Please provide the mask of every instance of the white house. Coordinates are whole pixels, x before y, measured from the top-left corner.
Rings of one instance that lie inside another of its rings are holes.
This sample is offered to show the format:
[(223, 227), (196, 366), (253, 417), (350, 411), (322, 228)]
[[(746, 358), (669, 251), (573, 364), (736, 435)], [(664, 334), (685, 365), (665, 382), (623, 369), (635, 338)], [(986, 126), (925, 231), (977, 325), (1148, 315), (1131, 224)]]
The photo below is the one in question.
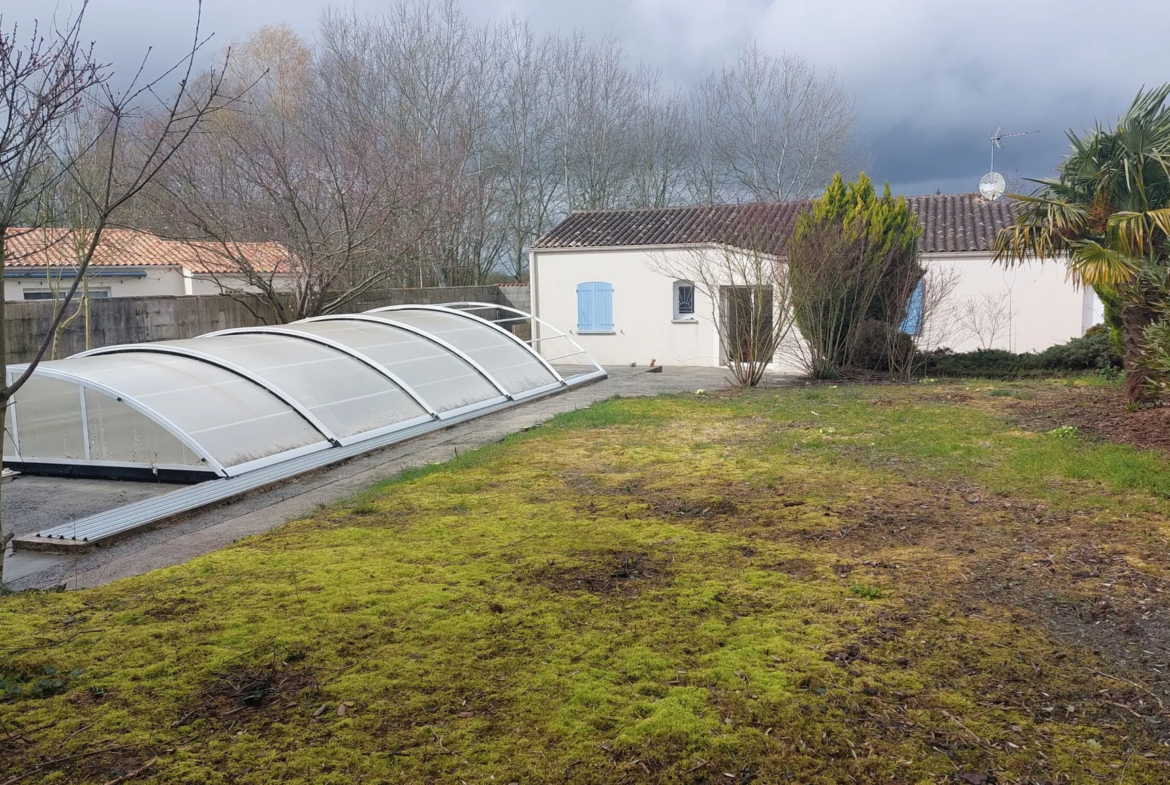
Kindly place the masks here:
[[(533, 314), (572, 336), (600, 363), (717, 366), (726, 363), (713, 319), (712, 303), (695, 284), (663, 273), (693, 265), (694, 254), (721, 254), (750, 245), (739, 239), (750, 235), (754, 248), (780, 258), (798, 215), (808, 207), (807, 201), (766, 204), (726, 205), (656, 209), (575, 212), (533, 244), (530, 253)], [(941, 344), (960, 352), (977, 348), (1002, 348), (1019, 352), (1039, 350), (1078, 336), (1102, 318), (1101, 306), (1092, 290), (1080, 291), (1066, 280), (1064, 264), (1054, 261), (1009, 269), (991, 262), (991, 246), (997, 231), (1015, 222), (1015, 205), (1007, 201), (987, 202), (977, 194), (918, 196), (907, 200), (922, 226), (921, 257), (930, 281), (949, 278), (953, 287), (935, 322), (924, 327)], [(790, 368), (796, 364), (794, 357), (777, 357), (777, 365)]]
[[(87, 270), (89, 294), (93, 298), (178, 295), (221, 294), (221, 282), (235, 290), (247, 290), (246, 286), (232, 278), (233, 265), (212, 246), (192, 241), (167, 240), (145, 231), (111, 228), (105, 230)], [(76, 245), (85, 240), (65, 228), (10, 229), (7, 239), (4, 272), (4, 296), (6, 301), (54, 299), (54, 289), (66, 289), (77, 275)], [(285, 275), (282, 271), (288, 264), (288, 252), (282, 244), (271, 242), (238, 243), (236, 250), (260, 270), (272, 273), (279, 284)]]

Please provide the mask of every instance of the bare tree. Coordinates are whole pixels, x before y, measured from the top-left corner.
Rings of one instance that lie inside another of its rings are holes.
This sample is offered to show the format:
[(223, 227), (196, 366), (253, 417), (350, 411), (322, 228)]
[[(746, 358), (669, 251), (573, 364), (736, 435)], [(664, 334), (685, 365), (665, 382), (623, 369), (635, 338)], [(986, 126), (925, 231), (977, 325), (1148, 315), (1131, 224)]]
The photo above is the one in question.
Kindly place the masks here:
[[(192, 46), (185, 56), (151, 80), (145, 77), (146, 58), (126, 87), (117, 91), (108, 84), (109, 69), (92, 59), (92, 50), (79, 43), (85, 10), (84, 4), (76, 16), (42, 34), (36, 30), (23, 44), (16, 29), (4, 30), (0, 19), (0, 275), (6, 261), (11, 237), (44, 227), (47, 217), (29, 209), (51, 192), (70, 193), (85, 210), (87, 241), (77, 254), (77, 275), (58, 302), (50, 327), (27, 366), (12, 381), (8, 381), (4, 306), (0, 299), (0, 418), (6, 419), (9, 404), (51, 348), (58, 327), (66, 317), (104, 232), (121, 210), (154, 180), (207, 116), (228, 103), (222, 90), (222, 70), (210, 73), (196, 94), (191, 88), (195, 58), (206, 42), (196, 21)], [(93, 123), (93, 144), (79, 150), (64, 143), (69, 130)], [(163, 83), (177, 76), (180, 84), (170, 101), (157, 101)], [(11, 535), (0, 533), (0, 541), (7, 542)], [(66, 182), (76, 187), (70, 190), (59, 188)], [(3, 578), (3, 560), (0, 556), (0, 584)], [(57, 235), (64, 240), (72, 235), (63, 231)]]
[(933, 352), (947, 345), (963, 333), (954, 296), (963, 278), (960, 270), (939, 266), (927, 266), (925, 274), (914, 283), (916, 290), (911, 296), (914, 300), (914, 311), (897, 332), (887, 331), (888, 369), (893, 377), (908, 381), (922, 370)]
[[(355, 292), (384, 283), (419, 286), (481, 283), (500, 272), (521, 281), (527, 274), (527, 246), (570, 211), (803, 198), (822, 187), (828, 174), (847, 165), (852, 148), (852, 105), (835, 76), (797, 57), (773, 57), (752, 46), (690, 89), (666, 87), (656, 71), (630, 59), (616, 40), (593, 42), (578, 34), (537, 37), (523, 20), (484, 25), (470, 21), (454, 0), (399, 0), (379, 15), (328, 9), (313, 48), (286, 28), (267, 28), (242, 44), (233, 80), (259, 87), (252, 101), (218, 123), (185, 157), (185, 168), (145, 220), (162, 234), (194, 235), (219, 246), (240, 291), (264, 292), (294, 285), (299, 304), (288, 317), (341, 306)], [(232, 240), (276, 240), (288, 246), (291, 275), (274, 278), (231, 247)]]
[(728, 179), (722, 163), (722, 138), (726, 96), (720, 88), (717, 72), (713, 72), (691, 87), (687, 96), (685, 120), (688, 148), (685, 182), (685, 201), (696, 204), (715, 204), (730, 200), (726, 186)]
[(774, 255), (758, 249), (766, 246), (764, 242), (752, 242), (752, 238), (744, 237), (735, 245), (723, 244), (660, 252), (652, 258), (650, 265), (656, 272), (676, 281), (678, 286), (693, 287), (691, 304), (696, 313), (705, 305), (719, 337), (721, 360), (725, 361), (735, 384), (745, 387), (755, 387), (762, 383), (781, 346), (786, 343), (794, 325), (790, 281), (785, 264)]
[(646, 69), (631, 70), (627, 67), (625, 52), (616, 40), (607, 40), (598, 45), (588, 45), (581, 36), (559, 42), (552, 65), (557, 83), (554, 106), (559, 141), (562, 190), (566, 210), (603, 209), (623, 205), (632, 165), (630, 153), (631, 137), (630, 118), (636, 116), (641, 83), (655, 76)]
[[(124, 151), (107, 151), (102, 148), (110, 140), (102, 134), (104, 129), (100, 118), (91, 118), (68, 132), (62, 146), (62, 159), (71, 163), (70, 176), (60, 180), (52, 192), (45, 195), (42, 213), (44, 221), (33, 247), (42, 246), (49, 288), (55, 308), (60, 307), (64, 280), (78, 277), (82, 280), (74, 311), (60, 321), (53, 335), (49, 353), (49, 359), (57, 359), (60, 340), (67, 328), (79, 318), (83, 318), (84, 346), (91, 349), (91, 276), (86, 261), (99, 206), (86, 196), (100, 189), (107, 162), (125, 160)], [(56, 276), (49, 272), (55, 265), (58, 269)]]
[(500, 206), (509, 241), (503, 269), (518, 282), (527, 278), (528, 245), (551, 227), (558, 190), (557, 170), (553, 164), (555, 153), (552, 116), (547, 110), (552, 97), (552, 81), (545, 69), (551, 55), (552, 45), (550, 39), (537, 39), (528, 24), (512, 18), (498, 30), (495, 47), (498, 52), (501, 83), (497, 113), (496, 150), (496, 172), (501, 182)]
[(951, 345), (962, 338), (964, 329), (961, 322), (960, 303), (956, 295), (963, 281), (963, 273), (957, 269), (928, 264), (924, 280), (923, 323), (921, 332), (916, 343), (919, 353), (930, 353)]
[(1011, 298), (1003, 293), (993, 292), (984, 292), (967, 298), (961, 303), (959, 321), (967, 336), (977, 339), (980, 349), (985, 350), (996, 348), (996, 344), (1003, 340), (1010, 342), (1011, 325), (1015, 314), (1011, 307)]
[(494, 28), (471, 25), (452, 1), (431, 5), (400, 2), (381, 18), (328, 13), (323, 26), (322, 83), (331, 91), (338, 82), (354, 86), (341, 92), (338, 99), (352, 104), (346, 112), (360, 118), (370, 136), (380, 141), (382, 167), (394, 170), (393, 185), (408, 198), (397, 199), (394, 218), (375, 235), (380, 257), (392, 263), (394, 277), (413, 285), (479, 283), (499, 264), (509, 245), (506, 212), (501, 207), (508, 189), (500, 174), (498, 120), (505, 80)]
[[(832, 70), (820, 74), (812, 64), (797, 55), (770, 56), (753, 43), (741, 51), (735, 62), (697, 84), (695, 103), (705, 124), (699, 172), (701, 181), (704, 168), (717, 174), (721, 191), (727, 201), (776, 201), (805, 198), (822, 188), (834, 172), (843, 170), (851, 151), (854, 114), (852, 101)], [(711, 189), (709, 184), (698, 192)]]
[(662, 95), (656, 78), (652, 80), (647, 78), (643, 82), (632, 130), (630, 206), (642, 208), (661, 208), (678, 204), (685, 197), (687, 167), (692, 148), (686, 117), (686, 107), (682, 93)]
[[(389, 251), (374, 242), (399, 210), (394, 168), (368, 124), (352, 116), (353, 107), (316, 72), (311, 49), (288, 26), (267, 27), (236, 46), (227, 84), (232, 91), (247, 94), (247, 100), (208, 123), (201, 134), (176, 157), (166, 179), (171, 203), (180, 211), (174, 222), (178, 231), (207, 249), (210, 261), (202, 271), (228, 294), (258, 294), (283, 322), (334, 311), (391, 276), (394, 268), (378, 256)], [(272, 258), (270, 246), (250, 240), (278, 241), (287, 251), (280, 260)]]

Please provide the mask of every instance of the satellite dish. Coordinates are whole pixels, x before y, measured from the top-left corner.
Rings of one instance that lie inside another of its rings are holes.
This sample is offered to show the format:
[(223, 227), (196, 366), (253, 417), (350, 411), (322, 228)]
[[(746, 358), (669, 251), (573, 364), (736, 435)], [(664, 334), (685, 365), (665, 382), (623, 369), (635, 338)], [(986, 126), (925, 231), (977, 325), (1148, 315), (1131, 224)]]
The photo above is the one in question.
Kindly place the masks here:
[(988, 201), (995, 201), (1006, 191), (1006, 182), (1003, 176), (996, 172), (992, 171), (984, 176), (979, 183), (979, 190), (984, 199)]

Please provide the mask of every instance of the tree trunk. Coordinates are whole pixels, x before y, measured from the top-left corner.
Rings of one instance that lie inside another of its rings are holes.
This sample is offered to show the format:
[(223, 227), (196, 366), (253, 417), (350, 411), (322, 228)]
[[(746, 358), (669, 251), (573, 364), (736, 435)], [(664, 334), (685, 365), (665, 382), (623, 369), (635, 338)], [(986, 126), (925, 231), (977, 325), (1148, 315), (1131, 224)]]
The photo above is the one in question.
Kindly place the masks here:
[[(4, 577), (4, 567), (5, 555), (9, 541), (13, 538), (13, 533), (5, 530), (3, 523), (3, 516), (0, 514), (0, 594), (4, 589), (5, 584)], [(0, 453), (2, 453), (3, 436), (2, 432), (6, 424), (6, 418), (8, 406), (6, 398), (0, 398)], [(0, 379), (6, 379), (6, 363), (0, 361), (0, 373), (4, 374)], [(3, 480), (0, 478), (0, 496), (2, 496)], [(3, 308), (0, 306), (0, 319), (4, 318)], [(3, 338), (0, 337), (0, 346), (3, 346)], [(2, 461), (0, 461), (0, 471), (2, 471)], [(4, 332), (0, 329), (0, 336)]]
[[(3, 468), (3, 432), (7, 426), (7, 413), (9, 402), (7, 362), (7, 332), (5, 298), (0, 291), (0, 472)], [(5, 554), (9, 537), (5, 531), (2, 514), (0, 514), (0, 590), (4, 585), (4, 566)], [(7, 250), (6, 241), (8, 227), (0, 222), (0, 282), (3, 281)], [(0, 490), (4, 483), (0, 478)]]
[(1155, 310), (1149, 305), (1150, 300), (1143, 291), (1136, 302), (1128, 298), (1124, 303), (1121, 312), (1124, 366), (1126, 371), (1125, 384), (1125, 392), (1129, 401), (1137, 403), (1148, 401), (1153, 395), (1148, 383), (1154, 375), (1145, 368), (1143, 345), (1143, 334), (1146, 327), (1156, 321), (1158, 316)]

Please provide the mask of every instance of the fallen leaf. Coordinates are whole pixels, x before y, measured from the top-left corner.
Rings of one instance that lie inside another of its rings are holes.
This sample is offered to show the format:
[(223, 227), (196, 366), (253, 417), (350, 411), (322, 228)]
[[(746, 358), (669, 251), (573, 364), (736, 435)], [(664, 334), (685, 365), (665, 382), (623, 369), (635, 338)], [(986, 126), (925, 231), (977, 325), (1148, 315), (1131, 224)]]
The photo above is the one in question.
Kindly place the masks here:
[(476, 713), (474, 710), (470, 710), (461, 712), (456, 715), (460, 718), (465, 719), (474, 717)]

